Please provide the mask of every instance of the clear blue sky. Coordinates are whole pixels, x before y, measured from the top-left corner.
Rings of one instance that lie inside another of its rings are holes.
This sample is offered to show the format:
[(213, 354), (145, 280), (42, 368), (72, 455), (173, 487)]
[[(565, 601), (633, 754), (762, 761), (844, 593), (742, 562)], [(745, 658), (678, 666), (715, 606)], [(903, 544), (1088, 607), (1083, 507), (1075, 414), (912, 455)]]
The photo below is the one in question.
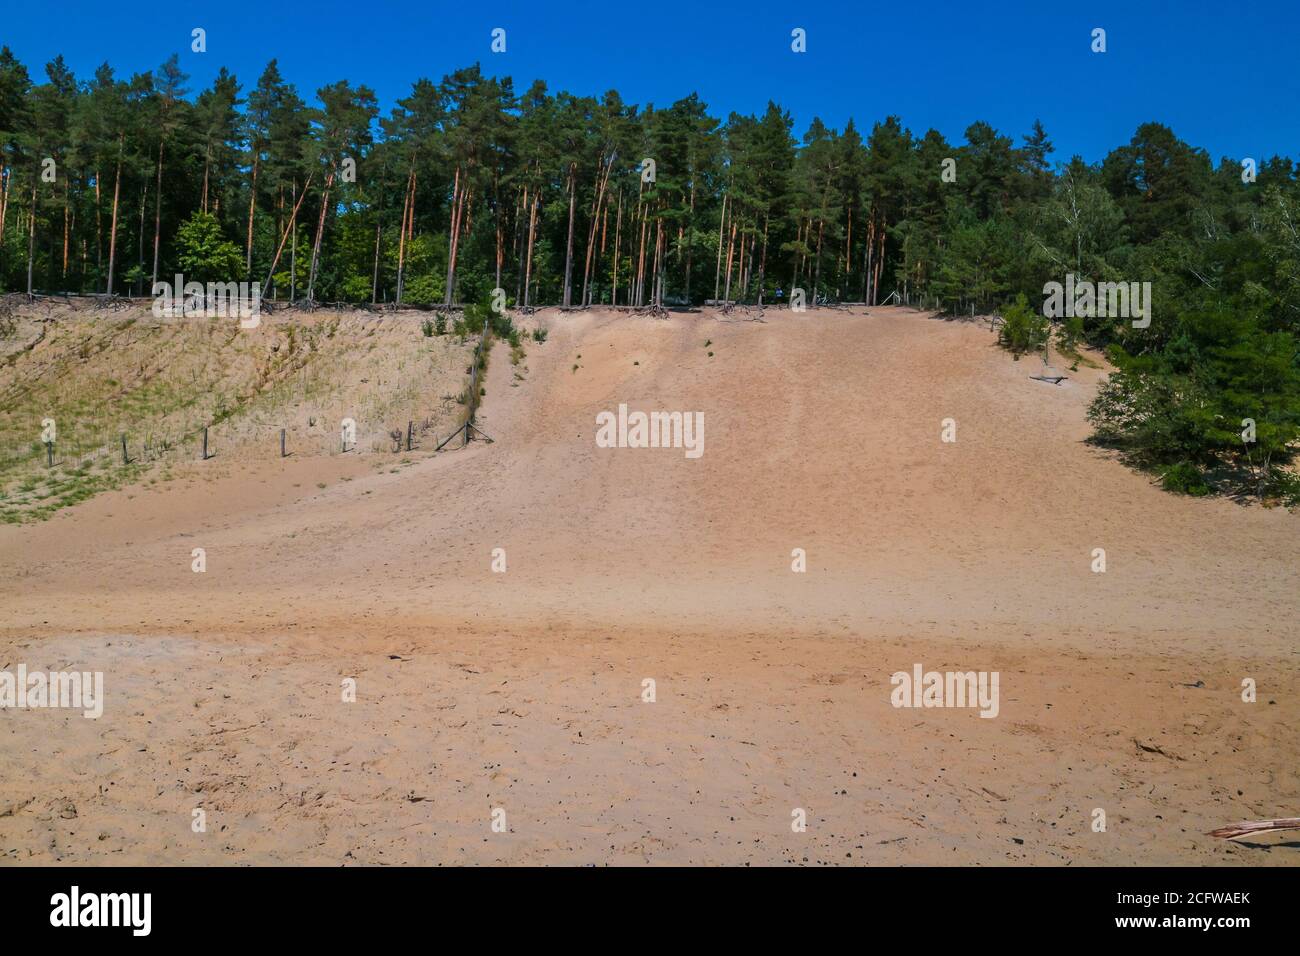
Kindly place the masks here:
[[(983, 119), (1019, 140), (1036, 117), (1042, 118), (1062, 162), (1076, 152), (1092, 162), (1129, 139), (1140, 122), (1158, 120), (1214, 157), (1300, 155), (1300, 1), (1240, 3), (1193, 0), (949, 2), (945, 0), (800, 0), (703, 0), (447, 2), (443, 0), (243, 0), (104, 3), (74, 0), (59, 7), (11, 0), (0, 24), (0, 39), (42, 80), (44, 63), (60, 51), (80, 78), (107, 59), (121, 75), (154, 68), (176, 51), (196, 90), (227, 65), (249, 90), (270, 57), (309, 100), (324, 83), (344, 78), (374, 87), (385, 113), (419, 75), (433, 78), (478, 60), (488, 72), (513, 76), (518, 92), (539, 77), (552, 89), (594, 95), (616, 87), (628, 102), (665, 105), (696, 90), (716, 116), (761, 110), (770, 97), (792, 112), (800, 136), (814, 114), (838, 129), (852, 116), (865, 133), (872, 122), (894, 112), (918, 135), (933, 126), (956, 142), (973, 120)], [(1107, 29), (1108, 53), (1089, 52), (1092, 28)], [(206, 28), (208, 52), (190, 52), (190, 30)], [(507, 29), (507, 53), (490, 53), (490, 31)], [(790, 30), (807, 30), (808, 53), (791, 53)]]

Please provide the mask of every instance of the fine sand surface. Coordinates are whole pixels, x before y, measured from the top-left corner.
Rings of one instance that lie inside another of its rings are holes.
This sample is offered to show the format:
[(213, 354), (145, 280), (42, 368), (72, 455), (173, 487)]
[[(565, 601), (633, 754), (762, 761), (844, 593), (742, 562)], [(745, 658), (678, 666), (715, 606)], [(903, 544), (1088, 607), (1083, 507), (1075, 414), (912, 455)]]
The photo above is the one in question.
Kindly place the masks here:
[[(0, 526), (0, 669), (103, 671), (107, 702), (99, 721), (65, 710), (0, 710), (0, 861), (7, 863), (1075, 864), (1297, 864), (1300, 840), (1287, 833), (1228, 844), (1203, 835), (1224, 823), (1300, 814), (1300, 516), (1278, 508), (1171, 496), (1086, 441), (1085, 409), (1103, 372), (1082, 367), (1058, 388), (1028, 379), (1042, 364), (997, 350), (987, 326), (886, 309), (747, 316), (539, 313), (551, 334), (514, 369), (504, 344), (494, 349), (479, 423), (494, 440), (379, 470), (380, 455), (195, 463), (172, 481), (109, 492), (36, 525)], [(986, 720), (973, 709), (894, 709), (889, 676), (919, 663), (927, 670), (999, 671), (1000, 713)], [(595, 416), (624, 402), (633, 409), (704, 412), (706, 450), (596, 448)], [(207, 572), (191, 572), (191, 549), (206, 550)], [(793, 548), (807, 551), (807, 573), (791, 572)], [(1257, 682), (1258, 701), (1242, 702), (1243, 679)], [(1105, 549), (1107, 572), (1092, 573), (1094, 548)], [(343, 679), (356, 679), (356, 702), (342, 702)], [(794, 810), (806, 810), (807, 832), (791, 832)], [(505, 549), (506, 573), (491, 570), (495, 548)], [(505, 810), (507, 833), (491, 829), (495, 809)], [(204, 810), (207, 832), (192, 832), (194, 810)], [(958, 441), (939, 440), (951, 417)]]

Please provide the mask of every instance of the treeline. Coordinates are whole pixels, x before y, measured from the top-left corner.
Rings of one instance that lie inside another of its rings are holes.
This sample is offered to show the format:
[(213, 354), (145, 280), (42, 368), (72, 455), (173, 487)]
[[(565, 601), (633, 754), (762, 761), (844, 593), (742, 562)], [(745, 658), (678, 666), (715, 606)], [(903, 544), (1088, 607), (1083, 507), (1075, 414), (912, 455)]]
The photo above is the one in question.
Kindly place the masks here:
[[(772, 102), (761, 115), (713, 118), (696, 95), (664, 107), (627, 105), (614, 90), (597, 98), (550, 92), (540, 81), (517, 94), (510, 80), (485, 76), (476, 64), (436, 81), (421, 78), (385, 117), (371, 89), (342, 80), (319, 90), (310, 102), (270, 63), (251, 86), (222, 69), (210, 88), (194, 92), (175, 55), (155, 71), (120, 79), (107, 64), (77, 79), (59, 57), (47, 65), (41, 82), (6, 48), (0, 50), (0, 282), (10, 291), (149, 294), (154, 280), (261, 281), (266, 299), (447, 305), (480, 300), (499, 286), (518, 305), (674, 305), (716, 299), (768, 304), (802, 287), (809, 300), (881, 302), (892, 294), (956, 315), (996, 310), (1025, 297), (1028, 324), (1017, 349), (1052, 338), (1068, 352), (1077, 341), (1108, 348), (1120, 368), (1092, 410), (1102, 439), (1116, 443), (1187, 492), (1248, 477), (1256, 489), (1277, 488), (1300, 422), (1296, 338), (1300, 331), (1300, 183), (1290, 158), (1211, 158), (1158, 123), (1145, 124), (1099, 163), (1055, 162), (1048, 134), (1038, 122), (1017, 141), (978, 121), (954, 144), (932, 129), (918, 137), (891, 116), (861, 133), (852, 121), (839, 131), (814, 118), (800, 143), (790, 115)], [(1086, 281), (1152, 282), (1149, 329), (1115, 317), (1038, 321), (1044, 284), (1068, 273)]]

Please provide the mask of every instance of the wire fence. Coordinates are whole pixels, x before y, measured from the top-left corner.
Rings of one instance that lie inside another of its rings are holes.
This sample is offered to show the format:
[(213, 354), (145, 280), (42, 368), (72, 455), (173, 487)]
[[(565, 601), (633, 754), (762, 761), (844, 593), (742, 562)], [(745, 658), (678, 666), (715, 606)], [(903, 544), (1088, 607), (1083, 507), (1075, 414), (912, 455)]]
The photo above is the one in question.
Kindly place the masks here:
[[(347, 419), (328, 427), (321, 421), (304, 428), (270, 423), (222, 423), (172, 431), (164, 429), (90, 433), (78, 432), (46, 442), (39, 439), (0, 451), (0, 474), (16, 472), (35, 466), (78, 472), (100, 462), (122, 466), (217, 459), (254, 460), (360, 453), (380, 454), (422, 450), (445, 428), (446, 414), (425, 414), (420, 417), (368, 424)], [(457, 399), (445, 396), (443, 410)]]

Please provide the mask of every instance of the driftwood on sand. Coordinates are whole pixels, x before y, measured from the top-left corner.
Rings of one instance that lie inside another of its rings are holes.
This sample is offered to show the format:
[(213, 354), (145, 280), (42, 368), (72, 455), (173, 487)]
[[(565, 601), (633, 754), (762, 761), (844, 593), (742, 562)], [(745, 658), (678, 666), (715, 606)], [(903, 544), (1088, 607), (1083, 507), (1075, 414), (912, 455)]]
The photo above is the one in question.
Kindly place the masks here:
[(1210, 836), (1226, 839), (1233, 839), (1247, 835), (1300, 829), (1300, 817), (1258, 821), (1248, 821), (1219, 828), (1208, 832)]

